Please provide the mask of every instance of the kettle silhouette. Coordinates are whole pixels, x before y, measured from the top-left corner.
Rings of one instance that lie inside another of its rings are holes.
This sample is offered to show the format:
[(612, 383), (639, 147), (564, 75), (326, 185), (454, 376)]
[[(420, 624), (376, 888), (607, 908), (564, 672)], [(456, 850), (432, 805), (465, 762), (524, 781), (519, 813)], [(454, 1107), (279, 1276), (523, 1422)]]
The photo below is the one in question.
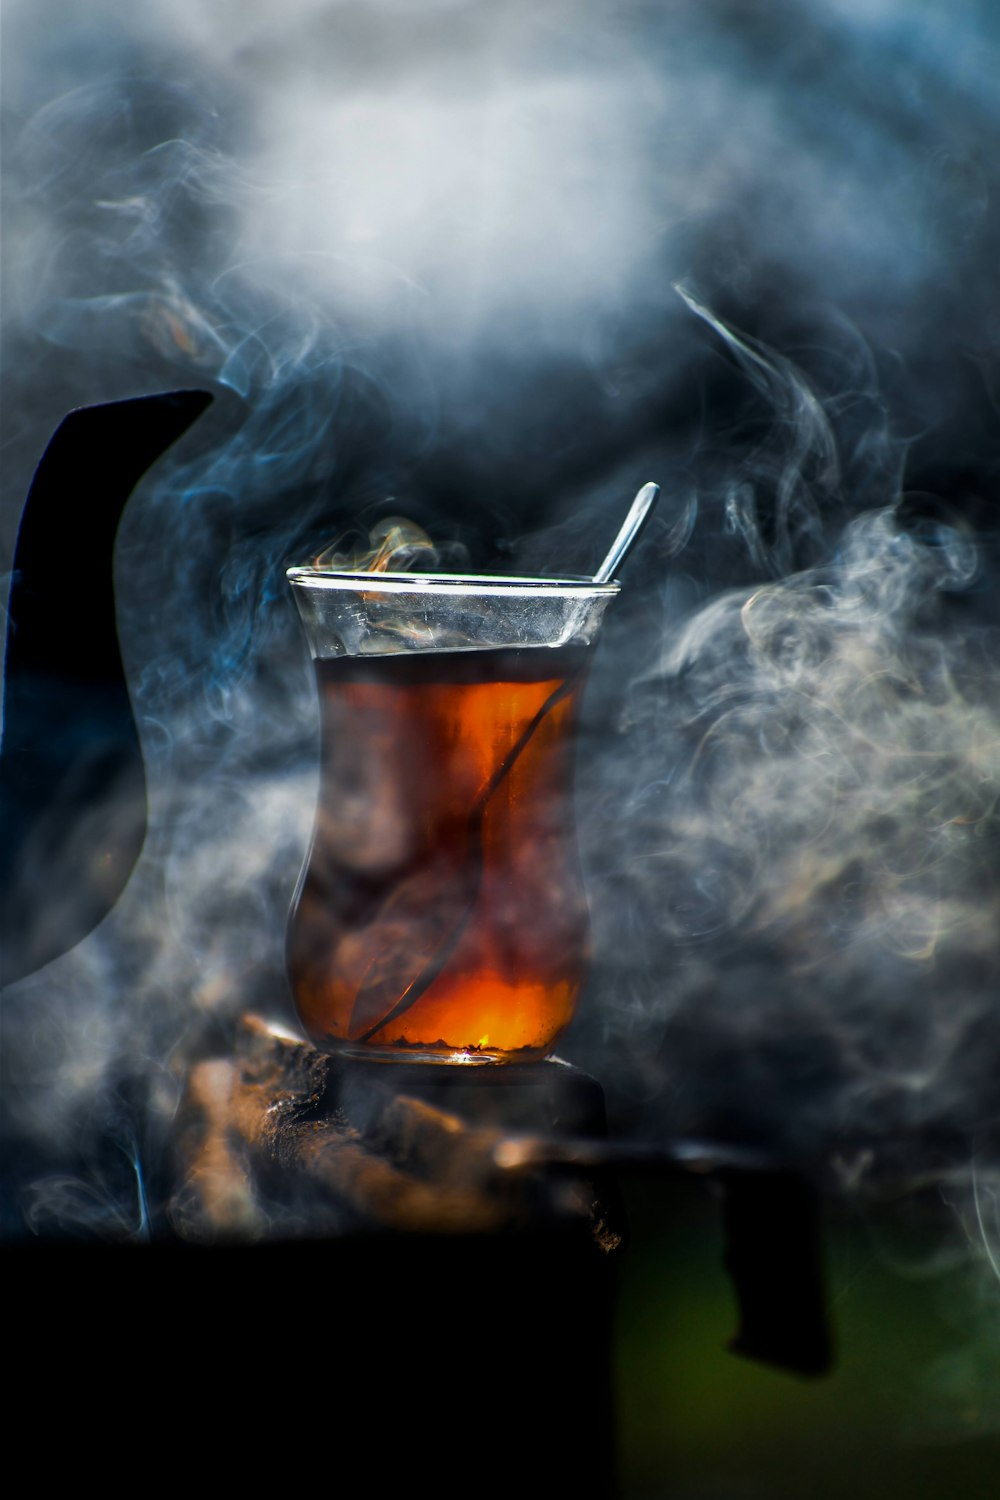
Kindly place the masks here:
[(140, 477), (212, 402), (209, 393), (188, 390), (155, 394), (71, 411), (56, 430), (34, 476), (18, 531), (9, 600), (0, 753), (0, 985), (24, 976), (72, 948), (108, 914), (121, 894), (142, 849), (147, 825), (145, 773), (117, 637), (112, 570), (114, 541), (125, 505)]

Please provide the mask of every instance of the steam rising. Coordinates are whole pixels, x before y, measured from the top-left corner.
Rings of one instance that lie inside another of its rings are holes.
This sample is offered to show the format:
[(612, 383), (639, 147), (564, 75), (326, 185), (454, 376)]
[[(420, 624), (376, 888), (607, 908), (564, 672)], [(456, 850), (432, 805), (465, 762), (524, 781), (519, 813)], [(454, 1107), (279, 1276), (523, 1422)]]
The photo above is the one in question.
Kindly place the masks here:
[[(476, 571), (591, 573), (636, 483), (654, 472), (665, 490), (595, 664), (580, 756), (581, 833), (595, 912), (595, 977), (565, 1051), (602, 1077), (624, 1127), (643, 1135), (686, 1129), (754, 1137), (819, 1160), (875, 1141), (980, 1135), (996, 1116), (1000, 754), (994, 493), (998, 470), (995, 164), (998, 28), (986, 11), (825, 0), (767, 6), (519, 5), (285, 4), (48, 5), (8, 6), (8, 210), (8, 549), (33, 461), (69, 406), (198, 382), (217, 394), (212, 414), (132, 501), (118, 544), (120, 631), (150, 773), (152, 829), (140, 867), (117, 910), (87, 942), (5, 997), (12, 1136), (23, 1161), (7, 1225), (144, 1235), (154, 1225), (163, 1139), (191, 1060), (228, 1047), (234, 1016), (251, 1007), (288, 1017), (281, 948), (287, 902), (308, 835), (315, 789), (315, 705), (282, 570), (402, 512)], [(995, 1258), (995, 1164), (989, 1154), (948, 1188)]]
[(394, 572), (411, 570), (460, 572), (462, 561), (460, 549), (436, 547), (430, 536), (419, 526), (403, 517), (388, 516), (370, 529), (366, 545), (360, 543), (351, 548), (349, 534), (324, 549), (314, 558), (314, 567), (337, 571)]

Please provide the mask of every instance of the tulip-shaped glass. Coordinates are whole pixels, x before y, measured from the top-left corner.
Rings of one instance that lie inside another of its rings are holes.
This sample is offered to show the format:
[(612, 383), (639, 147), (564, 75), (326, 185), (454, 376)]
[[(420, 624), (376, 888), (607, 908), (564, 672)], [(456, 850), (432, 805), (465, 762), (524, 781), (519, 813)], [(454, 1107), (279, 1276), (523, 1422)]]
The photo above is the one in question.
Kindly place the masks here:
[(451, 1063), (498, 1063), (545, 1058), (572, 1017), (588, 961), (588, 919), (575, 842), (572, 796), (573, 738), (579, 698), (603, 614), (620, 586), (586, 580), (341, 572), (299, 566), (287, 572), (314, 659), (321, 706), (321, 776), (313, 840), (295, 894), (287, 932), (288, 970), (297, 1010), (309, 1037), (320, 1047), (378, 1059)]

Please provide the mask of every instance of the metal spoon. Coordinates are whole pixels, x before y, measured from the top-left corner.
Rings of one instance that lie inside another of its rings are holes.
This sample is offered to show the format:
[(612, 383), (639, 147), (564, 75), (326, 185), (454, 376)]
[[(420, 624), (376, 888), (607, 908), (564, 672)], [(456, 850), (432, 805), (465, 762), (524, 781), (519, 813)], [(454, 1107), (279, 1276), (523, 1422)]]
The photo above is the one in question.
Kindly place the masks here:
[(610, 581), (635, 543), (659, 495), (659, 486), (654, 483), (646, 483), (639, 490), (613, 543), (601, 565), (594, 576), (594, 583), (605, 583)]

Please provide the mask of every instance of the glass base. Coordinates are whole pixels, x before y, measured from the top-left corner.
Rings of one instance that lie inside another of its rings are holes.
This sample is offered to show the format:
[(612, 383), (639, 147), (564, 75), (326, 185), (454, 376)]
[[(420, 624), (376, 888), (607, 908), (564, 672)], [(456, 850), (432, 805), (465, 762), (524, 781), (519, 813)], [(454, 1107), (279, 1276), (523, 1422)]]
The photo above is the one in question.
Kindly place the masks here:
[(417, 1045), (410, 1048), (357, 1045), (331, 1040), (320, 1046), (325, 1050), (338, 1056), (371, 1063), (431, 1064), (441, 1066), (476, 1067), (521, 1064), (544, 1060), (549, 1055), (545, 1049), (525, 1048), (513, 1053), (486, 1048), (433, 1048)]

